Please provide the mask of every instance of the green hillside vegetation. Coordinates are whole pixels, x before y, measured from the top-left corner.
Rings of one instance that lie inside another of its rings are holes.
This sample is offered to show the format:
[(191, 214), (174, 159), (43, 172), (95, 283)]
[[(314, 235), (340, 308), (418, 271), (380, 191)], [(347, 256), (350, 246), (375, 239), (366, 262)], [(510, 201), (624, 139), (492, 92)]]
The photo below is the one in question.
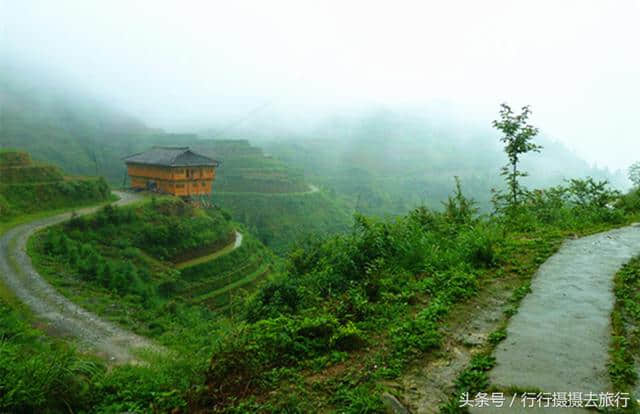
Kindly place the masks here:
[[(569, 234), (586, 234), (639, 219), (640, 201), (638, 191), (620, 198), (610, 191), (579, 183), (574, 186), (531, 192), (516, 212), (488, 217), (474, 215), (473, 204), (460, 193), (454, 194), (442, 213), (419, 208), (400, 218), (382, 220), (358, 216), (351, 234), (310, 239), (290, 253), (286, 266), (225, 317), (188, 304), (188, 298), (201, 296), (199, 289), (215, 268), (201, 265), (183, 269), (180, 278), (186, 285), (166, 286), (168, 292), (178, 292), (184, 299), (156, 299), (162, 304), (142, 317), (136, 330), (148, 334), (182, 351), (180, 355), (150, 361), (150, 366), (124, 366), (107, 369), (101, 361), (75, 353), (63, 344), (42, 336), (24, 323), (13, 309), (5, 306), (0, 316), (1, 343), (0, 408), (10, 411), (38, 410), (86, 412), (209, 411), (223, 412), (330, 411), (359, 412), (384, 412), (381, 396), (387, 382), (402, 374), (413, 361), (433, 355), (447, 338), (446, 326), (466, 302), (491, 293), (488, 282), (509, 283), (524, 293), (533, 273)], [(75, 281), (69, 276), (56, 285), (81, 304), (107, 315), (123, 308), (121, 323), (130, 324), (146, 306), (133, 307), (130, 294), (107, 293), (95, 280)], [(476, 361), (455, 392), (486, 382), (486, 373)], [(132, 266), (161, 270), (169, 267), (140, 250), (131, 261)], [(220, 258), (220, 268), (244, 267), (240, 249)], [(229, 273), (226, 281), (212, 276), (206, 290), (242, 280)], [(85, 221), (92, 225), (109, 217), (108, 209)], [(29, 246), (32, 250), (45, 241), (45, 231)], [(149, 204), (129, 208), (135, 212), (154, 208)], [(103, 257), (111, 259), (101, 245), (94, 247)], [(52, 257), (35, 257), (42, 267)], [(127, 218), (128, 212), (123, 207), (114, 214)], [(262, 266), (251, 259), (248, 266), (258, 270)], [(615, 204), (613, 208), (602, 205), (602, 201)], [(82, 298), (73, 292), (82, 288)], [(255, 240), (242, 245), (248, 249)]]
[(24, 319), (24, 309), (12, 305), (10, 301), (0, 298), (0, 398), (0, 409), (4, 412), (75, 413), (152, 412), (167, 412), (178, 407), (186, 410), (187, 402), (181, 393), (201, 379), (197, 374), (201, 368), (190, 359), (177, 357), (168, 363), (160, 358), (150, 361), (148, 366), (124, 366), (108, 367), (100, 358), (82, 354), (65, 342), (45, 335)]
[[(123, 156), (145, 150), (155, 145), (175, 145), (188, 146), (222, 161), (213, 188), (216, 203), (232, 211), (234, 219), (247, 225), (258, 238), (281, 253), (297, 236), (319, 231), (324, 233), (345, 229), (349, 221), (352, 209), (347, 209), (334, 197), (301, 198), (300, 194), (311, 190), (301, 171), (265, 153), (259, 148), (251, 145), (247, 140), (204, 140), (193, 134), (170, 134), (148, 128), (144, 124), (101, 103), (87, 98), (69, 86), (47, 76), (19, 76), (20, 71), (0, 71), (0, 84), (9, 104), (3, 107), (3, 122), (0, 128), (0, 142), (2, 147), (18, 147), (31, 152), (34, 158), (64, 167), (68, 172), (75, 174), (104, 176), (111, 186), (119, 187), (127, 183)], [(36, 201), (52, 202), (55, 197), (48, 194), (51, 186), (43, 189), (29, 190), (28, 194), (43, 194), (38, 199), (31, 198), (19, 206), (19, 210), (45, 204)], [(66, 184), (69, 192), (78, 195), (91, 193), (86, 186), (79, 188), (75, 184)], [(8, 200), (4, 192), (0, 192), (0, 207), (4, 212), (12, 207), (12, 200)], [(259, 194), (291, 194), (292, 199), (260, 199)], [(248, 194), (247, 199), (237, 195), (223, 196), (223, 192)], [(290, 215), (286, 220), (280, 220), (279, 211)], [(254, 207), (256, 199), (261, 206), (259, 210)], [(314, 206), (309, 213), (303, 209)], [(334, 213), (334, 219), (330, 220), (330, 213)], [(59, 203), (50, 207), (65, 206)]]
[(0, 221), (7, 221), (21, 214), (35, 213), (47, 209), (54, 209), (105, 201), (109, 199), (110, 193), (107, 183), (101, 178), (65, 177), (57, 167), (37, 162), (32, 162), (28, 153), (6, 149), (0, 151)]
[(213, 202), (230, 212), (234, 220), (241, 222), (266, 245), (280, 254), (284, 254), (291, 244), (313, 233), (327, 234), (345, 231), (350, 225), (352, 213), (340, 199), (320, 191), (315, 191), (305, 181), (301, 171), (263, 153), (262, 149), (252, 146), (245, 140), (202, 140), (193, 145), (197, 150), (224, 161), (218, 170), (211, 197)]
[(349, 227), (351, 222), (351, 214), (340, 200), (333, 199), (328, 195), (320, 191), (301, 194), (220, 193), (213, 191), (212, 196), (213, 202), (230, 211), (234, 219), (243, 223), (265, 244), (281, 255), (286, 252), (290, 246), (307, 236), (315, 233), (326, 234), (346, 231)]
[[(170, 345), (176, 331), (189, 328), (192, 319), (181, 320), (180, 315), (200, 315), (201, 324), (213, 324), (221, 311), (229, 308), (233, 298), (240, 300), (244, 292), (252, 289), (277, 266), (273, 255), (248, 234), (243, 234), (243, 242), (240, 247), (210, 261), (179, 269), (173, 264), (194, 257), (195, 253), (205, 255), (234, 243), (235, 229), (220, 210), (214, 209), (201, 210), (174, 198), (165, 198), (130, 207), (120, 208), (108, 206), (90, 217), (77, 217), (66, 223), (46, 229), (30, 240), (29, 251), (38, 270), (66, 295), (86, 308), (126, 326), (143, 335), (158, 338)], [(164, 332), (169, 332), (167, 339), (161, 337)]]
[[(558, 248), (563, 238), (570, 234), (586, 234), (638, 220), (639, 209), (628, 209), (616, 193), (604, 187), (590, 185), (590, 180), (573, 180), (572, 185), (530, 192), (518, 207), (491, 217), (475, 215), (473, 203), (459, 191), (450, 198), (442, 213), (419, 207), (405, 216), (383, 221), (358, 215), (353, 231), (346, 235), (312, 239), (290, 252), (286, 273), (262, 287), (247, 302), (240, 320), (216, 346), (207, 375), (206, 405), (218, 410), (233, 412), (261, 410), (271, 412), (296, 411), (384, 412), (381, 395), (385, 388), (384, 383), (401, 375), (413, 361), (433, 356), (447, 339), (447, 324), (462, 304), (492, 293), (485, 288), (495, 283), (513, 284), (516, 307), (537, 267)], [(488, 380), (484, 368), (473, 365), (460, 381), (452, 400), (455, 406), (460, 391), (485, 390)], [(491, 336), (495, 343), (504, 338), (504, 331)], [(640, 195), (636, 192), (623, 198), (638, 200)]]

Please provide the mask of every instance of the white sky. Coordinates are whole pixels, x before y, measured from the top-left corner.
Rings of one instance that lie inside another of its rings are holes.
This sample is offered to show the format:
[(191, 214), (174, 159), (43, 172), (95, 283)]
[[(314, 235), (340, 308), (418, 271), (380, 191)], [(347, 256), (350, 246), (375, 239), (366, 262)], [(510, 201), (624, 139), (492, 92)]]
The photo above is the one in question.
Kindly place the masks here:
[(67, 74), (81, 86), (90, 88), (155, 127), (202, 125), (217, 117), (238, 118), (264, 102), (276, 100), (281, 108), (340, 108), (371, 104), (398, 106), (443, 101), (456, 103), (487, 124), (496, 116), (499, 102), (506, 101), (516, 106), (532, 104), (535, 124), (546, 133), (566, 143), (588, 161), (618, 169), (640, 158), (639, 98), (640, 94), (640, 0), (570, 1), (566, 0), (400, 1), (202, 1), (21, 1), (0, 0), (1, 47), (10, 55)]

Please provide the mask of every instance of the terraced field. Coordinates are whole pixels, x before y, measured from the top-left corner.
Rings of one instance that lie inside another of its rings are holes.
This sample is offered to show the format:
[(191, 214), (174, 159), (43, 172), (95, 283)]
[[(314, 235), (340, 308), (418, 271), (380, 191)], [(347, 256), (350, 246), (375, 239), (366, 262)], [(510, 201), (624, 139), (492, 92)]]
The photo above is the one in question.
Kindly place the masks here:
[(107, 184), (102, 178), (69, 177), (64, 175), (62, 171), (55, 166), (33, 161), (28, 153), (10, 150), (0, 150), (0, 221), (5, 221), (17, 215), (27, 213), (33, 213), (47, 209), (54, 209), (63, 208), (106, 200), (110, 194)]
[(249, 291), (268, 276), (274, 267), (274, 257), (254, 239), (250, 237), (245, 237), (241, 246), (226, 254), (209, 261), (181, 269), (181, 277), (185, 283), (183, 288), (176, 295), (188, 303), (204, 305), (213, 310), (225, 310), (232, 302), (234, 297), (240, 297), (242, 291)]

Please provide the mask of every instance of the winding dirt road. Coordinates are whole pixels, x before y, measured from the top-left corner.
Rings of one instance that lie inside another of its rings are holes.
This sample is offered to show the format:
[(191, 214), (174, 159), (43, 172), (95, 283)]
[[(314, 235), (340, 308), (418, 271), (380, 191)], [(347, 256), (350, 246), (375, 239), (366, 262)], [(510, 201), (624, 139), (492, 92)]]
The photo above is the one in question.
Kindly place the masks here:
[[(60, 223), (69, 219), (72, 214), (67, 213), (35, 221), (15, 227), (0, 237), (0, 279), (20, 300), (26, 304), (36, 317), (46, 322), (49, 330), (61, 335), (75, 337), (83, 348), (103, 356), (113, 363), (135, 362), (134, 351), (146, 348), (156, 351), (162, 349), (147, 339), (120, 328), (106, 321), (74, 304), (57, 291), (36, 272), (26, 251), (26, 244), (29, 237), (42, 228)], [(115, 192), (121, 199), (113, 204), (121, 206), (140, 200), (141, 196), (123, 192)], [(99, 207), (79, 209), (76, 214), (88, 214), (96, 211)]]

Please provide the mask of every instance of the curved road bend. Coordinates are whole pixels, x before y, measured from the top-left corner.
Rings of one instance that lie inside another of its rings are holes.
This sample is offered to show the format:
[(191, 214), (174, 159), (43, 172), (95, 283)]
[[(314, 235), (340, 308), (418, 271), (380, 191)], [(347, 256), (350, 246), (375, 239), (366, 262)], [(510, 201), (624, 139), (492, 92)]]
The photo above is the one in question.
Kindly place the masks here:
[[(74, 336), (84, 347), (105, 357), (113, 363), (135, 362), (133, 350), (142, 348), (161, 349), (145, 338), (120, 328), (83, 309), (70, 301), (57, 291), (36, 272), (26, 251), (27, 240), (38, 230), (70, 219), (71, 212), (38, 220), (15, 227), (0, 237), (0, 279), (20, 300), (26, 304), (37, 317), (46, 321), (51, 329), (64, 335)], [(136, 194), (114, 191), (121, 199), (113, 204), (121, 206), (137, 201), (142, 198)], [(85, 215), (96, 211), (101, 207), (92, 207), (78, 210), (76, 214)]]

